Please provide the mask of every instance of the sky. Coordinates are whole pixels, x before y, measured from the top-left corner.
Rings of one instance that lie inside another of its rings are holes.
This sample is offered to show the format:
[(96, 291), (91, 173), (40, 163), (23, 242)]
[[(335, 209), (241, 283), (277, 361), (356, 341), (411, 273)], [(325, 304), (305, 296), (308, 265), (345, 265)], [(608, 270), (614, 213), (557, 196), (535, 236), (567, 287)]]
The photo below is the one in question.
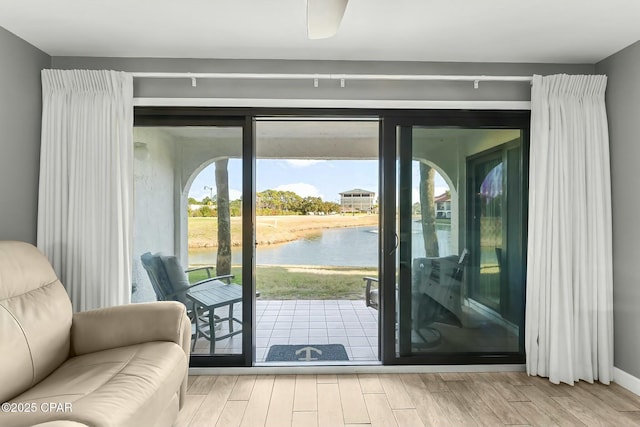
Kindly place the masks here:
[[(339, 193), (358, 188), (374, 192), (378, 195), (378, 160), (310, 160), (272, 159), (258, 159), (256, 163), (256, 187), (258, 192), (269, 189), (285, 191), (292, 191), (303, 197), (311, 196), (320, 197), (325, 201), (340, 202)], [(214, 165), (212, 164), (203, 170), (195, 179), (189, 191), (189, 196), (199, 200), (207, 196), (215, 195)], [(229, 177), (230, 200), (240, 199), (242, 186), (242, 168), (240, 159), (230, 159), (228, 167)], [(436, 174), (435, 184), (436, 190), (434, 195), (440, 195), (449, 188), (441, 176)], [(419, 201), (418, 196), (416, 173), (417, 169), (414, 165), (412, 173), (414, 185), (413, 192), (413, 202)], [(205, 186), (214, 188), (213, 190), (205, 189)]]

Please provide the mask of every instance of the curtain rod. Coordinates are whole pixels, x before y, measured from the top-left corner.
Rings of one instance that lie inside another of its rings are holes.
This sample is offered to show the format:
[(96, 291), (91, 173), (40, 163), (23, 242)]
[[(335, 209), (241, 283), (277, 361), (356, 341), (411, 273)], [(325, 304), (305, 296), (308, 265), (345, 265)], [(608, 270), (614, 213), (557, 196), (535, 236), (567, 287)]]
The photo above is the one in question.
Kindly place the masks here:
[(331, 73), (311, 74), (289, 73), (225, 73), (171, 72), (131, 72), (133, 78), (186, 78), (192, 80), (192, 85), (195, 86), (196, 79), (233, 79), (298, 80), (312, 80), (317, 87), (319, 80), (339, 80), (343, 88), (346, 80), (369, 80), (418, 81), (462, 81), (473, 82), (476, 88), (479, 82), (484, 82), (488, 81), (497, 82), (532, 82), (532, 76), (458, 75), (410, 75), (366, 74), (335, 74)]

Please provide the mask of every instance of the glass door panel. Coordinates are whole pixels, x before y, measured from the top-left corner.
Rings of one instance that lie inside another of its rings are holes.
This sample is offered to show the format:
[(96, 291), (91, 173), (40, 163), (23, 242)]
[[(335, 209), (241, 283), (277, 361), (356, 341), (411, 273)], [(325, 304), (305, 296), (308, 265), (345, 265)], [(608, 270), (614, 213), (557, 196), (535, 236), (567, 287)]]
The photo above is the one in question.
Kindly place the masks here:
[(358, 364), (378, 361), (379, 243), (378, 185), (379, 149), (379, 121), (347, 118), (299, 117), (295, 118), (261, 117), (256, 120), (256, 287), (262, 295), (256, 302), (256, 364), (287, 363), (299, 365), (331, 363)]
[(245, 244), (245, 234), (252, 235), (251, 223), (245, 220), (245, 201), (252, 200), (251, 193), (246, 198), (245, 122), (239, 120), (234, 124), (187, 126), (153, 126), (136, 124), (134, 131), (134, 178), (135, 206), (134, 217), (133, 302), (173, 300), (185, 305), (192, 324), (192, 365), (246, 364), (251, 335), (251, 301), (245, 297), (252, 286), (251, 264), (247, 265), (242, 249)]
[(407, 125), (397, 127), (397, 211), (399, 243), (396, 285), (397, 311), (396, 358), (419, 358), (436, 363), (468, 363), (490, 355), (522, 354), (521, 328), (524, 311), (523, 248), (524, 223), (523, 219), (522, 130), (515, 129), (452, 128)]
[(473, 270), (474, 280), (470, 280), (470, 297), (496, 311), (500, 311), (501, 299), (501, 272), (503, 241), (503, 212), (502, 207), (504, 198), (503, 185), (503, 173), (504, 165), (500, 151), (479, 158), (470, 162), (469, 169), (470, 187), (470, 210), (472, 214), (469, 222), (470, 240), (473, 246), (479, 249), (472, 254), (472, 265), (479, 267)]

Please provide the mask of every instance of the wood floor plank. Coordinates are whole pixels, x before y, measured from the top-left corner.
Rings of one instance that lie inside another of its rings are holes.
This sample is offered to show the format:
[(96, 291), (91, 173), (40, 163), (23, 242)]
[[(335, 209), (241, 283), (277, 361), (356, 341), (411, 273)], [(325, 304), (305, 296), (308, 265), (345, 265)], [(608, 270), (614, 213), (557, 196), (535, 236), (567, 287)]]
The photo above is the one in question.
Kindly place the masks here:
[(366, 407), (370, 418), (372, 427), (397, 427), (396, 419), (388, 402), (386, 394), (366, 394), (364, 398), (366, 403)]
[(579, 383), (573, 387), (569, 387), (568, 392), (573, 398), (583, 404), (590, 409), (597, 408), (597, 415), (608, 423), (611, 423), (618, 426), (629, 425), (631, 421), (626, 412), (619, 412), (611, 407), (598, 397), (597, 397), (585, 389), (593, 385), (585, 384), (580, 385)]
[(340, 393), (338, 384), (317, 384), (318, 427), (344, 427), (343, 409), (341, 404)]
[(427, 386), (428, 390), (431, 392), (445, 392), (450, 391), (447, 385), (442, 379), (439, 374), (431, 373), (425, 373), (421, 375), (423, 381)]
[(197, 376), (193, 381), (191, 385), (187, 390), (187, 394), (194, 395), (207, 395), (212, 389), (214, 385), (218, 378), (217, 376), (205, 375)]
[(250, 398), (248, 401), (245, 413), (239, 426), (248, 427), (264, 426), (265, 424), (273, 388), (275, 377), (272, 375), (257, 376)]
[(216, 427), (239, 427), (242, 419), (245, 413), (248, 402), (243, 400), (242, 401), (234, 400), (228, 400), (216, 424)]
[(536, 376), (531, 376), (530, 379), (532, 385), (534, 385), (544, 392), (547, 395), (551, 397), (565, 397), (569, 396), (568, 390), (572, 387), (566, 384), (554, 384), (550, 382), (548, 378)]
[(614, 392), (610, 386), (605, 385), (598, 383), (590, 384), (583, 382), (579, 382), (575, 386), (585, 390), (604, 402), (617, 411), (640, 411), (640, 403), (636, 403), (632, 400), (623, 395)]
[(390, 406), (393, 409), (407, 409), (416, 408), (408, 394), (400, 377), (396, 374), (387, 374), (378, 376), (380, 380)]
[(318, 427), (318, 416), (317, 411), (306, 411), (302, 412), (293, 412), (291, 427)]
[(640, 411), (633, 411), (627, 413), (628, 417), (634, 422), (636, 426), (640, 426)]
[(195, 380), (196, 379), (199, 377), (194, 375), (189, 375), (188, 378), (187, 386), (187, 390), (189, 389)]
[(393, 411), (398, 427), (424, 427), (424, 424), (420, 418), (416, 409), (398, 409)]
[(491, 409), (504, 424), (526, 424), (526, 421), (512, 405), (501, 396), (499, 392), (494, 388), (490, 382), (481, 381), (479, 382), (475, 382), (470, 386)]
[(343, 410), (343, 415), (345, 424), (363, 424), (370, 423), (369, 417), (363, 394), (361, 390), (360, 383), (356, 375), (340, 375), (338, 378), (338, 384), (340, 393), (340, 397)]
[(438, 393), (433, 393), (433, 397), (435, 401), (449, 419), (454, 426), (478, 426), (474, 419), (468, 411), (468, 410), (458, 399), (452, 392), (440, 392)]
[(278, 375), (275, 379), (271, 398), (268, 410), (265, 427), (277, 427), (288, 426), (292, 425), (294, 395), (295, 389), (295, 376), (291, 375)]
[(581, 381), (574, 386), (551, 384), (547, 378), (530, 377), (520, 372), (495, 373), (381, 374), (243, 376), (190, 376), (187, 397), (175, 423), (176, 427), (229, 427), (234, 426), (293, 427), (439, 426), (546, 426), (640, 426), (640, 397), (617, 385), (589, 384)]
[(549, 415), (557, 425), (564, 427), (584, 427), (585, 424), (558, 404), (552, 397), (545, 394), (543, 390), (537, 386), (531, 385), (527, 386), (516, 386), (520, 392), (526, 396), (541, 411)]
[(449, 372), (451, 373), (440, 373), (438, 374), (443, 381), (464, 381), (465, 379), (464, 375), (461, 373), (453, 372)]
[(604, 420), (594, 411), (572, 397), (553, 397), (552, 399), (568, 412), (572, 414), (586, 425), (592, 427), (607, 426), (616, 425), (620, 426), (620, 424), (609, 424)]
[(636, 405), (640, 405), (640, 395), (636, 395), (636, 394), (630, 391), (615, 383), (611, 383), (608, 387), (612, 390), (611, 391), (617, 395), (623, 396), (627, 399), (631, 401)]
[(204, 398), (200, 407), (192, 419), (189, 425), (193, 427), (200, 427), (215, 426), (223, 410), (237, 379), (237, 376), (216, 376), (215, 386)]
[(506, 375), (510, 384), (515, 385), (534, 385), (531, 379), (526, 372), (507, 372)]
[(195, 414), (199, 409), (202, 403), (205, 398), (205, 395), (187, 395), (185, 402), (182, 408), (179, 413), (176, 421), (173, 427), (184, 427), (188, 426)]
[(540, 410), (533, 402), (529, 401), (522, 401), (520, 402), (512, 402), (512, 404), (516, 409), (527, 421), (531, 426), (542, 427), (553, 427), (559, 425), (548, 414)]
[(492, 372), (476, 372), (472, 373), (465, 373), (464, 376), (467, 381), (471, 383), (478, 382), (488, 382), (493, 381), (494, 376)]
[(229, 400), (241, 400), (248, 401), (251, 395), (256, 379), (256, 375), (242, 375), (238, 377), (238, 378), (229, 398)]
[(414, 405), (418, 414), (425, 426), (429, 427), (433, 426), (442, 427), (455, 427), (449, 420), (447, 416), (436, 403), (431, 392), (428, 389), (421, 376), (417, 374), (400, 374), (400, 377), (403, 382), (404, 386)]
[(502, 424), (497, 416), (471, 388), (468, 381), (462, 382), (453, 382), (448, 386), (464, 406), (469, 412), (479, 426), (487, 427), (491, 427)]
[(334, 374), (327, 374), (323, 375), (317, 375), (316, 381), (318, 384), (323, 383), (338, 383), (338, 376)]
[(496, 380), (490, 383), (507, 402), (527, 402), (529, 399), (523, 394), (519, 392), (517, 388), (513, 384), (509, 383), (508, 378), (500, 376), (496, 378)]
[(296, 380), (294, 396), (294, 411), (317, 411), (318, 408), (317, 403), (317, 392), (316, 375), (297, 375)]
[(380, 382), (378, 374), (359, 374), (358, 377), (361, 387), (363, 393), (384, 393), (384, 390)]

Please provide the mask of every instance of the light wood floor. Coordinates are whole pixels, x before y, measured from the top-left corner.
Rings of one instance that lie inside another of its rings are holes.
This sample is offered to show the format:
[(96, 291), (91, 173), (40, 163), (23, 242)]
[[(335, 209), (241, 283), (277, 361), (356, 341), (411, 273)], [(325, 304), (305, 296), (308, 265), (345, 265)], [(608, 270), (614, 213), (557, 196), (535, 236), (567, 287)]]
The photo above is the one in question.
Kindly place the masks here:
[(532, 426), (640, 426), (640, 397), (614, 384), (610, 385), (580, 383), (575, 386), (555, 385), (540, 377), (529, 377), (523, 373), (484, 373), (470, 374), (445, 373), (437, 374), (284, 375), (238, 376), (190, 376), (187, 400), (176, 425), (197, 427), (212, 426), (229, 427), (238, 426), (313, 427), (364, 426), (398, 427), (441, 426), (501, 426), (505, 425)]

